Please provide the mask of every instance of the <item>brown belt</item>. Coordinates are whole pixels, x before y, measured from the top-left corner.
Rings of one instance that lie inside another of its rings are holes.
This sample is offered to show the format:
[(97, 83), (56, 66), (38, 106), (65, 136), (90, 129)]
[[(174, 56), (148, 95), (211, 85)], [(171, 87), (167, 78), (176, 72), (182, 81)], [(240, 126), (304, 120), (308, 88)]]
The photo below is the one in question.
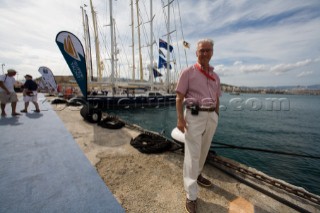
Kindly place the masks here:
[[(204, 107), (200, 107), (199, 106), (198, 111), (204, 111), (211, 112), (215, 111), (215, 108), (213, 107), (206, 108)], [(191, 106), (187, 106), (186, 108), (191, 110), (193, 108)]]

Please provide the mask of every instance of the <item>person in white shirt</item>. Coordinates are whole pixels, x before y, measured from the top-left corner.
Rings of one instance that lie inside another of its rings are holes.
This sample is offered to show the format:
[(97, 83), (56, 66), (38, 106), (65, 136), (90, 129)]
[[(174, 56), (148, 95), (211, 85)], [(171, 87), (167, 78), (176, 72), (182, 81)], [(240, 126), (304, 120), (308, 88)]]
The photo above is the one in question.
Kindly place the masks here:
[(17, 72), (13, 69), (8, 69), (7, 72), (7, 74), (3, 75), (0, 76), (0, 92), (1, 112), (1, 116), (6, 116), (5, 108), (7, 103), (11, 103), (12, 111), (12, 116), (17, 116), (21, 114), (16, 112), (16, 107), (18, 100), (17, 95), (14, 90), (15, 79), (14, 76), (15, 76)]

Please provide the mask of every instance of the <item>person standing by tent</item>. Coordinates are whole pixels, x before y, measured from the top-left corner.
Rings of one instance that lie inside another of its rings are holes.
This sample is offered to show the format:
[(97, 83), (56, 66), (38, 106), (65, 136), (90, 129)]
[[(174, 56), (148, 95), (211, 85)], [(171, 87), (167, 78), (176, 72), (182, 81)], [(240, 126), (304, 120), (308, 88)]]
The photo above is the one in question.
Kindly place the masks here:
[(26, 81), (24, 85), (23, 95), (23, 99), (25, 103), (25, 105), (24, 110), (21, 110), (21, 112), (25, 113), (29, 112), (26, 110), (28, 110), (29, 102), (31, 101), (35, 106), (36, 110), (33, 110), (38, 113), (40, 112), (39, 105), (37, 102), (37, 90), (38, 86), (37, 83), (32, 80), (32, 76), (28, 74), (25, 76)]
[[(214, 69), (209, 63), (213, 54), (214, 41), (210, 39), (202, 39), (198, 41), (196, 53), (197, 59), (197, 63), (183, 70), (178, 81), (176, 89), (177, 96), (176, 100), (177, 122), (177, 127), (180, 131), (185, 132), (185, 151), (183, 171), (184, 186), (187, 194), (186, 205), (186, 209), (189, 213), (196, 212), (197, 204), (198, 184), (205, 187), (209, 187), (212, 185), (210, 180), (203, 177), (201, 173), (209, 151), (216, 128), (218, 124), (219, 106), (219, 98), (221, 95), (220, 80), (217, 74), (213, 71)], [(185, 105), (185, 111), (183, 111), (183, 105)]]
[(1, 116), (6, 116), (5, 109), (6, 104), (10, 102), (11, 102), (12, 112), (12, 116), (16, 116), (21, 114), (16, 112), (16, 107), (18, 100), (17, 95), (15, 92), (14, 88), (15, 80), (14, 76), (17, 74), (16, 70), (12, 69), (8, 69), (7, 72), (7, 74), (3, 75), (0, 76), (0, 92), (1, 112)]

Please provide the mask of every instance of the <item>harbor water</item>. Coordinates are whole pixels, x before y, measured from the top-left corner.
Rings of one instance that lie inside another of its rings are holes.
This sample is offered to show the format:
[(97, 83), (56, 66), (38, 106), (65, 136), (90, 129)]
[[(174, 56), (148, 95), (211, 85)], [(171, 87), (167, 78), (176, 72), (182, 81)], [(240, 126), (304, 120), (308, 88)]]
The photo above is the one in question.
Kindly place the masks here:
[[(270, 150), (278, 152), (284, 152), (310, 156), (320, 156), (320, 96), (296, 95), (243, 94), (239, 95), (232, 95), (224, 93), (221, 97), (219, 123), (216, 133), (213, 139), (212, 148), (219, 155), (230, 158), (234, 160), (255, 168), (269, 175), (283, 180), (294, 185), (303, 187), (310, 192), (320, 195), (320, 159), (290, 155), (286, 155), (269, 152), (262, 152), (254, 149)], [(174, 105), (162, 108), (154, 108), (130, 109), (107, 112), (110, 114), (116, 115), (129, 122), (137, 124), (146, 129), (158, 132), (162, 132), (166, 137), (171, 138), (171, 131), (176, 125), (176, 111)], [(215, 142), (250, 148), (251, 149), (225, 148), (221, 148)]]

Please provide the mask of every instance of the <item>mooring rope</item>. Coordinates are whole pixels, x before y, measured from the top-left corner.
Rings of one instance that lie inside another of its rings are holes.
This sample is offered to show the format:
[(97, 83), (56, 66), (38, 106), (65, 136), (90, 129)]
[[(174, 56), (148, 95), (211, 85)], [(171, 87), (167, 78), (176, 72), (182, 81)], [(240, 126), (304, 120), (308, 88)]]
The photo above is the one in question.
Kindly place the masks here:
[(223, 145), (221, 146), (212, 146), (210, 147), (214, 149), (221, 148), (228, 148), (237, 149), (250, 150), (254, 151), (265, 152), (275, 154), (288, 155), (298, 157), (303, 157), (307, 158), (320, 159), (320, 156), (315, 156), (311, 155), (303, 154), (288, 152), (278, 151), (266, 149), (256, 148), (250, 147), (238, 146), (224, 143), (213, 141), (213, 144)]

